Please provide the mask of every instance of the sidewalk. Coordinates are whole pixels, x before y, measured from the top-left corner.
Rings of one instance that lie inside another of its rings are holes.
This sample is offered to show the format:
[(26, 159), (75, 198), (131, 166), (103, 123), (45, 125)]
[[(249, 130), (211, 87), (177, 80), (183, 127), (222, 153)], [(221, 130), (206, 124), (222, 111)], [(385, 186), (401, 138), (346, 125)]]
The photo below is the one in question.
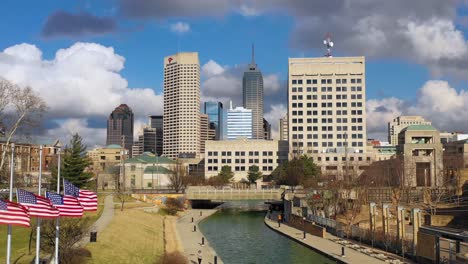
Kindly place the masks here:
[[(266, 217), (264, 221), (266, 225), (274, 231), (278, 232), (296, 241), (325, 255), (342, 263), (387, 263), (384, 261), (379, 259), (360, 252), (345, 246), (345, 257), (341, 257), (342, 248), (343, 246), (328, 239), (315, 236), (308, 234), (306, 236), (306, 240), (303, 240), (303, 232), (300, 230), (289, 226), (281, 222), (281, 227), (278, 228), (278, 224), (277, 221), (271, 220)], [(401, 262), (394, 262), (397, 263), (403, 263)], [(272, 219), (276, 219), (273, 216)]]
[[(214, 256), (217, 256), (217, 255), (213, 248), (211, 248), (209, 243), (206, 237), (204, 241), (204, 246), (201, 245), (202, 238), (204, 235), (199, 231), (198, 223), (205, 218), (215, 213), (218, 210), (189, 210), (186, 215), (177, 220), (177, 225), (178, 237), (182, 246), (184, 250), (185, 255), (188, 259), (190, 264), (198, 264), (197, 256), (198, 250), (202, 250), (202, 264), (214, 264)], [(217, 264), (221, 264), (223, 263), (220, 257), (218, 255), (217, 259)], [(196, 232), (192, 231), (195, 224), (196, 226)], [(194, 222), (192, 223), (191, 221), (193, 216)], [(202, 216), (200, 216), (200, 212), (202, 212)]]
[(92, 225), (87, 233), (87, 235), (79, 242), (79, 246), (82, 247), (89, 243), (90, 239), (90, 232), (95, 231), (99, 234), (101, 232), (109, 225), (112, 220), (114, 216), (114, 206), (113, 195), (111, 194), (105, 197), (104, 203), (104, 207), (101, 215), (97, 221)]

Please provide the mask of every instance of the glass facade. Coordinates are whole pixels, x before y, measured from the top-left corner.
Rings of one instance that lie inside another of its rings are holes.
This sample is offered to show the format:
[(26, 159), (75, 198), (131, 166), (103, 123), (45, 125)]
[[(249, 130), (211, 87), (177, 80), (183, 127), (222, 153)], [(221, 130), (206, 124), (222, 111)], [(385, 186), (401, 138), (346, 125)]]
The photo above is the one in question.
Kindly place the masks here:
[(240, 107), (236, 107), (235, 109), (230, 108), (227, 112), (227, 131), (226, 136), (228, 140), (233, 140), (239, 138), (243, 138), (252, 139), (252, 110)]
[(217, 140), (221, 140), (223, 136), (223, 104), (220, 102), (205, 102), (204, 105), (204, 113), (208, 115), (209, 128), (215, 130), (215, 139)]

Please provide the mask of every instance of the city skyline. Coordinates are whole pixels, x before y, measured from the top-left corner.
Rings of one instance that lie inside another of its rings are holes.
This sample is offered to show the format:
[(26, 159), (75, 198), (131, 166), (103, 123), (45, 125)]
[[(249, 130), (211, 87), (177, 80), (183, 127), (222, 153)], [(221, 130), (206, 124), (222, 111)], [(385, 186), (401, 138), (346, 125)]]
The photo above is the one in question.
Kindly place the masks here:
[[(240, 105), (243, 72), (250, 58), (245, 52), (253, 41), (260, 52), (255, 60), (262, 66), (265, 85), (265, 117), (272, 125), (273, 135), (278, 138), (278, 121), (286, 112), (287, 57), (321, 57), (325, 52), (322, 41), (326, 33), (330, 32), (335, 43), (334, 56), (366, 56), (367, 79), (368, 137), (386, 138), (387, 123), (398, 115), (418, 115), (432, 119), (435, 127), (447, 131), (468, 131), (463, 113), (467, 111), (468, 100), (465, 95), (467, 82), (462, 69), (468, 50), (466, 42), (466, 3), (449, 1), (429, 3), (415, 0), (409, 8), (389, 7), (373, 4), (344, 6), (338, 2), (319, 5), (315, 2), (273, 3), (269, 5), (247, 1), (241, 4), (228, 1), (231, 5), (189, 6), (182, 14), (177, 3), (169, 7), (157, 2), (148, 7), (147, 16), (141, 15), (142, 3), (130, 9), (122, 3), (93, 3), (73, 4), (44, 1), (26, 9), (12, 2), (1, 3), (3, 8), (11, 10), (4, 19), (12, 22), (0, 25), (0, 32), (9, 37), (0, 40), (0, 75), (20, 85), (31, 85), (47, 102), (50, 108), (40, 136), (64, 139), (73, 132), (81, 133), (90, 147), (105, 141), (105, 118), (116, 105), (126, 103), (134, 110), (136, 132), (146, 121), (148, 115), (162, 114), (162, 71), (161, 58), (177, 51), (197, 51), (200, 55), (201, 79), (201, 101), (227, 101), (232, 98), (236, 105)], [(59, 18), (82, 22), (75, 27), (67, 23), (61, 23)], [(158, 6), (172, 16), (156, 12)], [(312, 27), (307, 16), (316, 20)], [(388, 77), (387, 72), (391, 72), (399, 78)], [(341, 18), (340, 22), (332, 20), (333, 15)], [(23, 13), (26, 18), (20, 19), (18, 12)], [(284, 10), (284, 15), (279, 15), (277, 10)], [(442, 95), (446, 100), (438, 100)], [(47, 82), (43, 76), (49, 76)]]

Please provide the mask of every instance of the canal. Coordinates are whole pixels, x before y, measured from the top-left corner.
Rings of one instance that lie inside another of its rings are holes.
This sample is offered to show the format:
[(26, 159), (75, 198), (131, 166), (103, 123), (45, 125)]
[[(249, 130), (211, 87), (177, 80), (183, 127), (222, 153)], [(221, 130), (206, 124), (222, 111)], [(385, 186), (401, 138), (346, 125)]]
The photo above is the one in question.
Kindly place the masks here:
[(273, 231), (266, 227), (263, 221), (265, 215), (265, 211), (247, 211), (236, 209), (223, 209), (201, 222), (199, 226), (201, 230), (224, 263), (229, 264), (251, 264), (272, 263), (296, 264), (309, 263), (333, 263), (335, 262)]

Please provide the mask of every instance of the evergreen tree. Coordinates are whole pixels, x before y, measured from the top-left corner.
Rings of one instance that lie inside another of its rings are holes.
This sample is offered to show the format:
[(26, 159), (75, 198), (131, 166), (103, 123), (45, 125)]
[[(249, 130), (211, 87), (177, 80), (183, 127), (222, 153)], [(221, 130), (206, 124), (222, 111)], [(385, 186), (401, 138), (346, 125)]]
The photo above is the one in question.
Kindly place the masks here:
[(257, 165), (253, 165), (249, 167), (248, 175), (247, 177), (249, 182), (252, 183), (256, 183), (256, 181), (262, 177), (262, 173), (259, 171), (259, 167)]
[[(82, 138), (77, 134), (72, 136), (70, 141), (70, 145), (66, 147), (62, 156), (61, 167), (61, 180), (60, 184), (62, 184), (64, 179), (72, 183), (76, 186), (80, 188), (87, 187), (90, 183), (90, 179), (92, 178), (92, 174), (89, 172), (85, 172), (85, 170), (91, 163), (85, 153), (86, 147), (82, 142)], [(52, 190), (56, 190), (57, 168), (56, 164), (55, 167), (52, 171), (51, 186)]]

